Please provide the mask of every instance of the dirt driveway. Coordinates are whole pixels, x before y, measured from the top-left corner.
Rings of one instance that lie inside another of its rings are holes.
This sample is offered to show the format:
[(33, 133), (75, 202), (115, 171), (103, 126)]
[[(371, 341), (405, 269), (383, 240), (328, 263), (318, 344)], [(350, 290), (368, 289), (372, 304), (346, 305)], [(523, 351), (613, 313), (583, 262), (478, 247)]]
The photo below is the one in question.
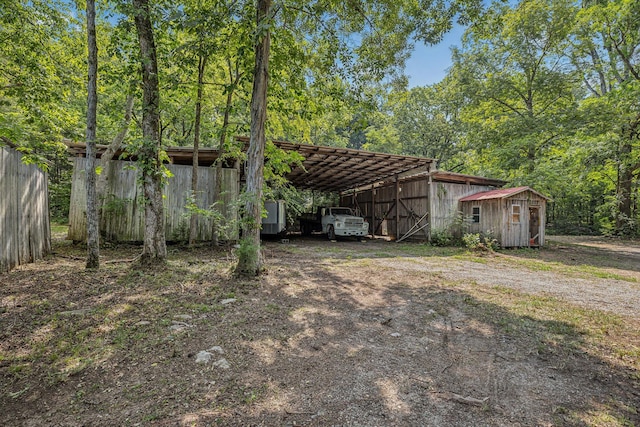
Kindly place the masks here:
[[(56, 258), (0, 276), (0, 425), (31, 426), (147, 425), (152, 426), (531, 426), (572, 425), (615, 426), (640, 425), (640, 326), (637, 264), (623, 263), (604, 249), (557, 242), (540, 251), (508, 251), (495, 256), (477, 256), (458, 249), (374, 241), (366, 242), (293, 239), (287, 244), (265, 242), (267, 274), (258, 280), (236, 280), (230, 273), (234, 260), (232, 252), (173, 248), (167, 268), (143, 272), (118, 261), (105, 265), (98, 273), (83, 270), (82, 248), (58, 247)], [(104, 251), (106, 262), (134, 257), (138, 248), (118, 247)]]
[[(522, 256), (540, 256), (536, 251), (505, 251), (485, 263), (463, 260), (431, 258), (427, 257), (411, 258), (402, 261), (385, 259), (380, 260), (381, 265), (409, 271), (421, 271), (438, 274), (447, 280), (463, 283), (474, 283), (484, 286), (503, 286), (528, 294), (552, 296), (583, 307), (634, 317), (640, 316), (640, 247), (629, 243), (586, 237), (559, 236), (551, 238), (549, 247), (543, 251), (547, 258), (555, 255), (555, 264), (527, 263)], [(609, 266), (601, 269), (600, 274), (589, 274), (593, 269), (593, 263), (589, 264), (587, 257), (600, 258), (596, 262), (615, 264), (615, 268)]]

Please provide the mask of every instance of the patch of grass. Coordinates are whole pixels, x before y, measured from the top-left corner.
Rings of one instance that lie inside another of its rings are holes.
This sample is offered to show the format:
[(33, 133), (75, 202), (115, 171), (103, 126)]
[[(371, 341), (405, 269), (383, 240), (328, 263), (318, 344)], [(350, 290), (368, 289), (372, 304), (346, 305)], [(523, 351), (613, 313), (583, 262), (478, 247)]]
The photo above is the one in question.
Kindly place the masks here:
[(595, 277), (603, 279), (610, 279), (630, 282), (635, 283), (639, 282), (637, 278), (616, 273), (597, 267), (587, 264), (573, 265), (569, 265), (559, 262), (554, 262), (528, 258), (520, 258), (511, 256), (501, 257), (501, 260), (513, 265), (526, 268), (532, 271), (545, 271), (558, 272), (568, 276), (586, 278)]
[(50, 226), (52, 235), (57, 235), (66, 236), (69, 227), (68, 224), (63, 223), (59, 223), (53, 222)]
[(269, 303), (265, 306), (265, 310), (268, 312), (272, 313), (276, 313), (280, 312), (280, 308), (281, 309), (279, 305), (271, 303)]
[(506, 287), (496, 286), (488, 289), (477, 286), (469, 289), (469, 294), (462, 297), (468, 310), (485, 321), (496, 326), (503, 333), (522, 339), (531, 341), (538, 354), (555, 354), (561, 358), (573, 352), (588, 353), (600, 358), (610, 359), (610, 355), (616, 355), (617, 363), (640, 371), (640, 351), (636, 332), (637, 322), (629, 322), (622, 317), (612, 313), (584, 308), (553, 297), (526, 294)]

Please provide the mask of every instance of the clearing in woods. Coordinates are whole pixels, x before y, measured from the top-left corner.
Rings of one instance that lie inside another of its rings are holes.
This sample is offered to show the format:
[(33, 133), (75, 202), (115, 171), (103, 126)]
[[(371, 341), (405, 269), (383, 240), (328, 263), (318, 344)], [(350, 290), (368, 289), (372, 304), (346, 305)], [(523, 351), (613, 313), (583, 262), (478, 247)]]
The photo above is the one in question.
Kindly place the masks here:
[(103, 249), (102, 270), (95, 272), (84, 271), (84, 249), (57, 240), (53, 257), (0, 276), (0, 426), (86, 425), (373, 426), (579, 425), (610, 426), (640, 425), (640, 245), (603, 240), (552, 237), (549, 247), (539, 250), (512, 250), (482, 257), (460, 249), (375, 241), (363, 243), (347, 240), (334, 243), (318, 238), (292, 238), (288, 244), (265, 242), (268, 271), (261, 279), (240, 281), (231, 276), (234, 254), (223, 249), (171, 247), (168, 266), (150, 271), (137, 270), (124, 260), (136, 257), (139, 247), (120, 246)]

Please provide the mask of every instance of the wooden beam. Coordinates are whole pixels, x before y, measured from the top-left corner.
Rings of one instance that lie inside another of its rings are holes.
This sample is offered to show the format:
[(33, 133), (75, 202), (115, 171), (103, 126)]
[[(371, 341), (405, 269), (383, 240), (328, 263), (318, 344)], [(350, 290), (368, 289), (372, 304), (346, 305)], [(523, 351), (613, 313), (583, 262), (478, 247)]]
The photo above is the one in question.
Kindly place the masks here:
[(399, 194), (400, 190), (400, 185), (398, 175), (395, 175), (395, 204), (396, 208), (395, 235), (396, 241), (399, 237), (399, 228), (400, 214), (399, 210), (400, 206), (399, 200), (400, 198)]
[[(371, 223), (370, 223), (372, 238), (375, 238), (375, 232), (376, 228), (375, 219), (375, 187), (372, 183), (371, 188)], [(354, 189), (354, 193), (355, 195), (355, 191)]]

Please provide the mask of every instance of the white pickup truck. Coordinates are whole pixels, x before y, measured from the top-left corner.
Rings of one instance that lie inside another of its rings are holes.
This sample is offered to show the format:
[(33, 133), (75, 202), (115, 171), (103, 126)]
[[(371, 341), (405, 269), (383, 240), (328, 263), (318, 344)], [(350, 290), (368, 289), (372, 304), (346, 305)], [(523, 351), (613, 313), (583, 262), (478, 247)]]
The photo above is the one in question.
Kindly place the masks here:
[(369, 225), (367, 221), (361, 217), (355, 215), (351, 209), (347, 207), (318, 207), (316, 213), (303, 214), (299, 219), (302, 234), (308, 235), (314, 232), (321, 232), (327, 235), (330, 240), (335, 240), (336, 236), (355, 236), (359, 238), (366, 236), (369, 232)]

